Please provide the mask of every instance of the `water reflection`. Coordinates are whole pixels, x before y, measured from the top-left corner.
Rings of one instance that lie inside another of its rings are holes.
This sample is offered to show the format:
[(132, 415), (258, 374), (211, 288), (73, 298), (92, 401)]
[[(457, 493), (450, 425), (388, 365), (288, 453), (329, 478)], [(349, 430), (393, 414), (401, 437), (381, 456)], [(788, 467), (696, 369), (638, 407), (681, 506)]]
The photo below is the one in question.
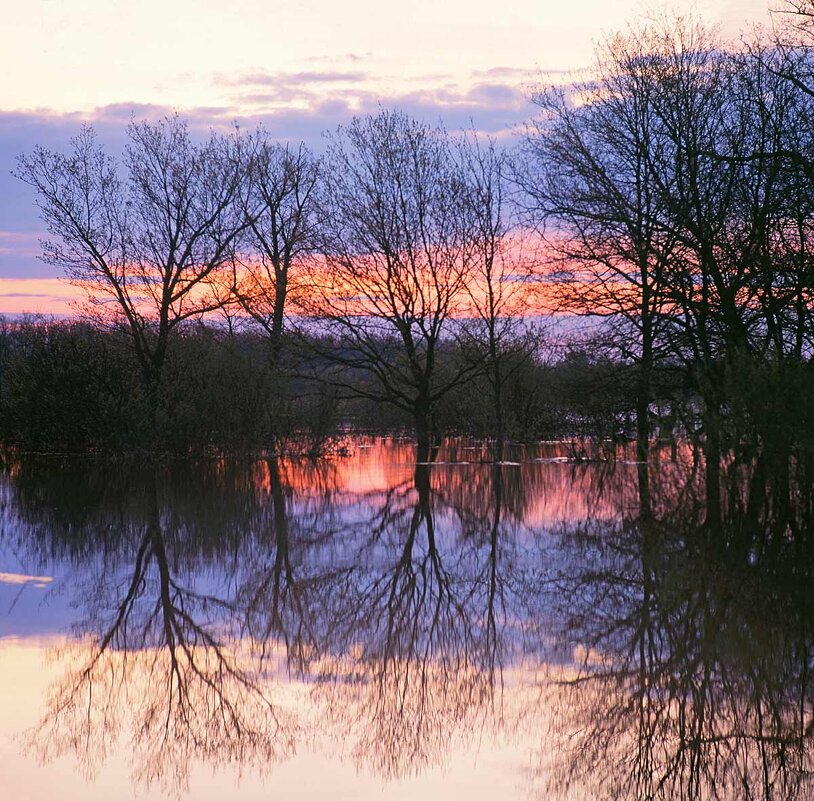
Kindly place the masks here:
[(417, 465), (412, 490), (388, 492), (365, 541), (354, 548), (323, 612), (325, 663), (320, 669), (321, 687), (327, 688), (330, 709), (338, 713), (337, 722), (355, 735), (355, 757), (390, 778), (442, 759), (450, 740), (464, 729), (470, 733), (483, 723), (483, 712), (493, 710), (496, 685), (500, 678), (502, 649), (498, 639), (495, 612), (505, 619), (505, 609), (497, 609), (488, 574), (495, 557), (490, 544), (456, 536), (455, 510), (431, 493), (430, 467)]
[(610, 463), (567, 462), (564, 446), (517, 450), (518, 465), (482, 465), (475, 445), (455, 442), (437, 455), (436, 464), (415, 464), (411, 446), (393, 440), (356, 441), (352, 455), (327, 461), (214, 461), (143, 466), (17, 459), (4, 483), (3, 545), (35, 576), (65, 565), (59, 591), (78, 611), (69, 637), (59, 651), (59, 675), (28, 745), (44, 759), (72, 753), (90, 774), (120, 741), (128, 742), (134, 783), (183, 790), (193, 763), (233, 763), (270, 770), (306, 742), (352, 760), (363, 770), (392, 780), (443, 764), (454, 749), (476, 750), (516, 737), (538, 754), (525, 789), (540, 797), (675, 798), (802, 798), (810, 796), (814, 622), (811, 470), (802, 458), (729, 465), (721, 509), (710, 515), (697, 462), (667, 459), (649, 469), (620, 460)]
[(794, 481), (781, 478), (762, 460), (751, 466), (731, 465), (730, 486), (722, 508), (712, 515), (701, 499), (696, 476), (690, 476), (676, 494), (676, 485), (654, 487), (653, 506), (644, 498), (641, 516), (609, 532), (590, 523), (576, 528), (560, 538), (569, 564), (558, 576), (557, 595), (552, 601), (561, 634), (580, 644), (581, 662), (561, 675), (547, 696), (557, 710), (558, 751), (541, 754), (540, 771), (546, 791), (558, 797), (575, 785), (595, 798), (668, 799), (729, 798), (795, 799), (812, 797), (814, 702), (811, 669), (814, 664), (814, 564), (811, 551), (812, 511), (809, 465), (796, 461)]
[[(131, 768), (135, 782), (149, 784), (156, 781), (176, 791), (184, 787), (192, 760), (207, 760), (265, 765), (292, 752), (297, 728), (296, 717), (277, 706), (267, 687), (260, 685), (252, 662), (243, 655), (234, 628), (236, 608), (220, 583), (223, 577), (199, 572), (185, 559), (190, 555), (180, 539), (191, 534), (159, 508), (156, 475), (136, 489), (132, 513), (121, 520), (120, 511), (128, 504), (117, 504), (116, 550), (109, 552), (86, 574), (79, 570), (83, 616), (72, 631), (77, 640), (63, 648), (64, 674), (51, 690), (45, 717), (29, 738), (35, 750), (46, 760), (74, 751), (88, 775), (92, 775), (125, 728), (132, 751)], [(88, 537), (100, 536), (103, 549), (109, 544), (110, 525), (102, 518), (85, 529)], [(83, 555), (88, 544), (71, 520), (65, 532), (81, 544)], [(42, 530), (57, 532), (55, 521)]]

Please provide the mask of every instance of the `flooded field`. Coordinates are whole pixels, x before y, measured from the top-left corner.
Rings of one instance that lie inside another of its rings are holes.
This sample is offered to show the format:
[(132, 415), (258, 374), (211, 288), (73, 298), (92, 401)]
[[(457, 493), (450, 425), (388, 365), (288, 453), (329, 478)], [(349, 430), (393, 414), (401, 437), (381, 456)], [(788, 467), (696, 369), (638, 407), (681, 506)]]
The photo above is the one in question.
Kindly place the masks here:
[(89, 458), (9, 457), (0, 484), (0, 752), (4, 791), (14, 799), (103, 798), (575, 799), (813, 798), (814, 626), (812, 494), (800, 470), (781, 476), (761, 463), (724, 469), (721, 509), (706, 508), (702, 469), (683, 448), (656, 458), (648, 469), (621, 454), (612, 461), (587, 460), (564, 442), (510, 448), (505, 464), (491, 465), (481, 444), (457, 441), (441, 449), (432, 463), (418, 464), (409, 441), (361, 438), (324, 460), (103, 461)]

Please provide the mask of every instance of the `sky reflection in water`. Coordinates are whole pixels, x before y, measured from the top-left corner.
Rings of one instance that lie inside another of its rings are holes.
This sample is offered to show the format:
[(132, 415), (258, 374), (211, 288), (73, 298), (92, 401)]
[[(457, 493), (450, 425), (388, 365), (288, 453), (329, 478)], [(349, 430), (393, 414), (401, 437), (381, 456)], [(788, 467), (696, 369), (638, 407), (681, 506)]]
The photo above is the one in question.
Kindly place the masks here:
[(454, 442), (439, 453), (436, 464), (415, 466), (413, 446), (396, 440), (356, 440), (348, 455), (321, 461), (171, 461), (157, 465), (29, 458), (10, 459), (0, 489), (0, 749), (6, 789), (16, 798), (71, 798), (138, 797), (349, 797), (707, 798), (809, 798), (812, 733), (811, 495), (802, 458), (791, 478), (761, 464), (731, 465), (722, 515), (710, 515), (703, 502), (701, 469), (686, 452), (671, 462), (668, 453), (650, 470), (647, 498), (638, 491), (642, 467), (628, 461), (580, 462), (563, 443), (515, 449), (516, 465), (490, 466), (478, 444)]

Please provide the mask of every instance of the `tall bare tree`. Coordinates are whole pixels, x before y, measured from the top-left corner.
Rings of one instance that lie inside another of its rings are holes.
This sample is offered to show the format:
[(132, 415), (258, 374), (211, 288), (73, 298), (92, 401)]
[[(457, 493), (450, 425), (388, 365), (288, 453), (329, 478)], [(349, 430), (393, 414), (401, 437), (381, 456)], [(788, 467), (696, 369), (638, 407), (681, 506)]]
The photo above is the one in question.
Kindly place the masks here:
[(249, 141), (249, 177), (245, 207), (246, 218), (251, 232), (251, 247), (247, 255), (240, 259), (234, 278), (233, 291), (241, 307), (264, 331), (270, 343), (272, 360), (276, 365), (280, 356), (285, 316), (289, 294), (296, 289), (292, 272), (296, 264), (314, 253), (317, 233), (316, 192), (320, 163), (302, 144), (297, 147), (272, 142), (265, 131), (258, 131)]
[(595, 80), (579, 86), (541, 92), (535, 97), (544, 114), (526, 138), (529, 172), (520, 177), (537, 218), (547, 222), (548, 245), (571, 279), (562, 283), (560, 293), (568, 308), (621, 321), (620, 352), (637, 366), (637, 449), (640, 462), (648, 460), (653, 374), (660, 364), (682, 366), (685, 384), (695, 396), (694, 409), (705, 452), (710, 514), (719, 509), (721, 454), (753, 431), (756, 416), (771, 417), (753, 389), (754, 377), (803, 356), (810, 337), (811, 282), (807, 250), (811, 209), (806, 170), (806, 92), (783, 75), (789, 60), (758, 45), (738, 52), (728, 51), (714, 34), (694, 20), (668, 19), (631, 29), (601, 50)]
[(466, 198), (472, 219), (473, 253), (473, 270), (471, 279), (466, 285), (469, 306), (458, 328), (462, 344), (482, 366), (492, 394), (495, 431), (494, 461), (503, 460), (506, 434), (504, 399), (506, 383), (529, 355), (528, 329), (524, 318), (531, 308), (530, 287), (534, 275), (533, 262), (527, 253), (528, 237), (518, 223), (510, 193), (510, 161), (508, 153), (493, 139), (482, 140), (474, 131), (459, 138), (456, 143), (456, 152), (467, 186)]
[(664, 323), (662, 287), (666, 263), (671, 257), (676, 238), (661, 225), (664, 205), (654, 185), (650, 164), (662, 145), (663, 134), (658, 129), (653, 104), (655, 86), (654, 57), (647, 50), (642, 36), (615, 36), (598, 53), (595, 79), (566, 88), (543, 88), (532, 96), (543, 115), (529, 127), (525, 142), (525, 170), (519, 176), (533, 219), (544, 225), (549, 258), (556, 264), (561, 307), (571, 312), (602, 316), (623, 322), (624, 332), (620, 340), (624, 355), (636, 363), (637, 458), (646, 462), (649, 451), (649, 406), (653, 397), (652, 376), (658, 359), (657, 340)]
[[(336, 386), (364, 397), (392, 404), (410, 414), (414, 421), (421, 461), (426, 459), (433, 436), (433, 407), (441, 397), (475, 371), (471, 365), (445, 365), (443, 332), (448, 321), (463, 309), (464, 292), (473, 270), (475, 242), (473, 220), (466, 199), (466, 182), (455, 162), (446, 131), (420, 123), (399, 112), (382, 111), (375, 115), (356, 119), (331, 137), (326, 159), (323, 204), (325, 262), (314, 273), (315, 292), (307, 308), (335, 340), (327, 353), (339, 369), (330, 377)], [(362, 387), (348, 377), (351, 370), (367, 379)]]
[(35, 189), (41, 216), (54, 240), (43, 242), (43, 259), (64, 270), (68, 278), (86, 293), (86, 309), (97, 320), (109, 325), (123, 325), (132, 337), (135, 352), (150, 388), (157, 387), (173, 333), (187, 320), (198, 317), (220, 306), (221, 299), (213, 287), (216, 274), (230, 266), (237, 241), (247, 224), (238, 201), (246, 177), (239, 136), (212, 133), (202, 144), (193, 141), (186, 123), (176, 115), (155, 124), (132, 122), (128, 128), (129, 141), (121, 166), (106, 152), (89, 126), (71, 141), (71, 151), (67, 155), (38, 147), (31, 153), (19, 157), (16, 175)]

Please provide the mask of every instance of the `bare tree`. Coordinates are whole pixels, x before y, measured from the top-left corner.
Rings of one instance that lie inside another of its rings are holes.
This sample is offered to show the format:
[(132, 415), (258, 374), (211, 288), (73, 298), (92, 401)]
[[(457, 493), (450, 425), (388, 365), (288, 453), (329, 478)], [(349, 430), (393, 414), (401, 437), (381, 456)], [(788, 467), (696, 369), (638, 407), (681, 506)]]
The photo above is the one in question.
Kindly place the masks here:
[(16, 175), (35, 189), (41, 216), (54, 240), (43, 242), (43, 260), (63, 269), (70, 280), (86, 292), (86, 311), (106, 325), (123, 325), (132, 337), (135, 352), (149, 387), (156, 390), (173, 332), (187, 320), (198, 317), (218, 307), (223, 301), (214, 288), (214, 277), (230, 265), (237, 240), (247, 225), (238, 201), (245, 174), (239, 136), (212, 134), (202, 143), (193, 143), (186, 123), (176, 115), (155, 124), (131, 122), (122, 167), (106, 153), (89, 126), (71, 141), (72, 151), (66, 155), (38, 147), (30, 154), (19, 157)]
[(302, 145), (295, 147), (271, 142), (266, 132), (258, 131), (249, 141), (249, 178), (245, 212), (251, 233), (251, 250), (239, 263), (234, 275), (233, 291), (241, 307), (264, 331), (270, 343), (272, 361), (276, 365), (280, 355), (287, 301), (294, 286), (292, 272), (297, 262), (307, 258), (313, 253), (316, 242), (317, 224), (315, 191), (319, 175), (319, 161)]
[(457, 154), (467, 185), (467, 198), (473, 223), (474, 250), (473, 275), (466, 285), (469, 307), (459, 327), (461, 341), (465, 350), (473, 353), (476, 363), (481, 363), (492, 394), (495, 429), (495, 462), (503, 460), (506, 434), (504, 403), (505, 386), (511, 376), (529, 356), (529, 345), (524, 318), (530, 307), (530, 279), (534, 278), (532, 263), (526, 252), (528, 238), (517, 222), (509, 194), (510, 163), (508, 154), (491, 138), (483, 141), (473, 132), (462, 137), (456, 143)]
[(595, 79), (567, 90), (546, 90), (535, 96), (544, 116), (531, 129), (526, 142), (529, 170), (521, 179), (536, 217), (547, 223), (547, 243), (569, 279), (561, 283), (560, 295), (568, 309), (610, 317), (621, 354), (637, 366), (637, 449), (639, 461), (648, 460), (649, 414), (659, 365), (682, 368), (683, 380), (697, 400), (694, 413), (705, 452), (710, 513), (720, 508), (720, 454), (753, 433), (755, 416), (772, 417), (752, 388), (753, 378), (771, 364), (779, 367), (804, 355), (810, 335), (810, 272), (807, 251), (811, 209), (806, 168), (811, 150), (805, 130), (809, 103), (804, 91), (783, 76), (783, 57), (759, 45), (737, 52), (727, 51), (716, 36), (696, 21), (670, 19), (636, 28), (612, 40), (601, 52)]
[(762, 135), (754, 138), (752, 150), (745, 159), (751, 167), (767, 173), (770, 164), (774, 195), (772, 224), (766, 226), (766, 246), (762, 252), (771, 257), (773, 278), (761, 295), (761, 304), (771, 330), (772, 350), (781, 359), (785, 355), (799, 362), (810, 354), (812, 333), (811, 306), (813, 289), (809, 247), (812, 231), (814, 192), (814, 143), (810, 122), (814, 100), (814, 4), (808, 0), (787, 0), (773, 12), (780, 23), (769, 40), (759, 39), (750, 43), (746, 53), (742, 55), (744, 80), (740, 92)]
[[(467, 186), (452, 154), (446, 131), (417, 122), (398, 112), (382, 111), (376, 115), (357, 119), (331, 137), (326, 159), (323, 220), (325, 261), (314, 275), (315, 294), (308, 309), (335, 341), (324, 353), (340, 368), (330, 378), (335, 385), (354, 394), (395, 405), (410, 414), (414, 421), (421, 460), (426, 459), (433, 436), (433, 408), (439, 399), (474, 372), (472, 365), (454, 366), (444, 363), (444, 328), (448, 321), (462, 310), (465, 289), (473, 271), (475, 240), (469, 205), (465, 201)], [(350, 380), (349, 370), (368, 379), (363, 386)]]
[(609, 317), (623, 323), (624, 333), (618, 340), (624, 356), (636, 362), (637, 459), (647, 461), (649, 449), (649, 406), (653, 396), (652, 375), (658, 358), (657, 341), (664, 324), (662, 287), (665, 269), (676, 240), (662, 224), (663, 202), (655, 188), (649, 164), (663, 145), (653, 106), (655, 77), (653, 60), (641, 36), (614, 37), (598, 53), (595, 79), (566, 89), (542, 88), (533, 97), (543, 116), (529, 127), (525, 143), (527, 171), (520, 175), (520, 182), (527, 193), (532, 217), (546, 226), (546, 247), (557, 269), (560, 306), (572, 312)]
[(779, 364), (785, 360), (787, 332), (782, 330), (793, 318), (784, 312), (799, 294), (787, 289), (789, 273), (781, 243), (807, 204), (795, 209), (789, 198), (795, 170), (785, 155), (789, 124), (799, 118), (790, 83), (779, 81), (763, 60), (744, 53), (728, 54), (696, 28), (676, 28), (652, 42), (657, 57), (657, 87), (654, 101), (659, 127), (665, 134), (664, 146), (653, 160), (652, 179), (665, 207), (665, 224), (678, 240), (665, 295), (678, 331), (671, 344), (674, 354), (684, 361), (688, 376), (702, 402), (701, 420), (706, 461), (706, 486), (711, 524), (720, 511), (720, 462), (722, 453), (756, 434), (752, 429), (758, 409), (751, 384), (769, 363)]

